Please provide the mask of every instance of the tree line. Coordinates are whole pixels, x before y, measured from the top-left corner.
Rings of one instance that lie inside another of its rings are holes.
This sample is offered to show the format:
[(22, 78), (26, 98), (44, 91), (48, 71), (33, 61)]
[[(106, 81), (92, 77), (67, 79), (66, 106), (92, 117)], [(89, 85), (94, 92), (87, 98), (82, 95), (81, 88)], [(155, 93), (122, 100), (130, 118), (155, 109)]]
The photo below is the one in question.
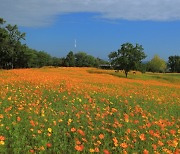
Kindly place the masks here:
[(61, 58), (53, 57), (49, 54), (43, 51), (38, 51), (34, 49), (29, 48), (26, 44), (22, 44), (22, 40), (25, 40), (25, 33), (21, 33), (18, 29), (17, 25), (12, 26), (12, 25), (6, 23), (3, 18), (0, 18), (0, 68), (4, 69), (23, 68), (36, 68), (46, 66), (54, 66), (75, 67), (73, 66), (82, 67), (98, 67), (99, 65), (109, 63), (99, 58), (96, 58), (83, 52), (79, 52), (75, 54), (71, 51), (68, 53), (66, 57)]
[(106, 66), (110, 66), (110, 68), (120, 70), (124, 70), (127, 78), (128, 71), (133, 70), (137, 70), (143, 72), (149, 71), (154, 72), (180, 72), (180, 56), (177, 55), (169, 57), (168, 62), (166, 62), (157, 55), (156, 55), (147, 63), (143, 63), (142, 60), (146, 58), (142, 45), (136, 44), (135, 46), (130, 43), (125, 43), (121, 45), (121, 48), (116, 51), (112, 52), (108, 55), (110, 62), (103, 60), (99, 58), (96, 58), (84, 52), (73, 53), (71, 50), (65, 57), (61, 58), (53, 57), (49, 54), (43, 51), (38, 51), (34, 49), (29, 48), (27, 45), (22, 43), (22, 40), (25, 40), (25, 33), (20, 32), (17, 25), (6, 24), (6, 21), (2, 18), (0, 18), (0, 68), (4, 69), (23, 68), (37, 68), (45, 66), (53, 66), (58, 67), (62, 66), (67, 67), (99, 67), (104, 65)]
[(171, 56), (168, 58), (168, 62), (167, 62), (159, 57), (158, 55), (155, 55), (149, 62), (145, 63), (142, 62), (143, 59), (146, 58), (142, 45), (137, 44), (134, 46), (130, 43), (126, 43), (121, 45), (121, 48), (116, 51), (110, 53), (108, 56), (110, 60), (112, 67), (117, 70), (124, 70), (126, 77), (127, 77), (128, 72), (131, 70), (135, 70), (140, 71), (143, 73), (147, 72), (145, 71), (152, 72), (164, 73), (167, 72), (180, 73), (180, 56), (174, 55), (176, 56)]

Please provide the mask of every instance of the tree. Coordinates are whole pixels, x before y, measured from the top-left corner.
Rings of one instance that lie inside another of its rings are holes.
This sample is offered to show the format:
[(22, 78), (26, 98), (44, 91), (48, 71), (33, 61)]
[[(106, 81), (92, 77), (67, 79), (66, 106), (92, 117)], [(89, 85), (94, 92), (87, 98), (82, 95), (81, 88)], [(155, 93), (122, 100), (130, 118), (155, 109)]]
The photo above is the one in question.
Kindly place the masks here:
[(180, 56), (174, 55), (176, 56), (170, 56), (168, 59), (168, 67), (169, 67), (171, 72), (176, 72), (180, 73)]
[(161, 72), (159, 73), (165, 72), (165, 71), (167, 67), (166, 62), (157, 55), (156, 55), (150, 60), (152, 61), (149, 61), (147, 65), (148, 65), (147, 68), (148, 66), (148, 71), (155, 72)]
[(79, 67), (87, 66), (87, 64), (86, 60), (87, 54), (84, 52), (79, 52), (75, 54), (75, 64), (78, 68)]
[(21, 46), (22, 46), (20, 41), (23, 39), (24, 41), (25, 37), (25, 33), (21, 33), (18, 29), (17, 25), (11, 26), (13, 25), (8, 24), (6, 27), (6, 29), (8, 32), (9, 39), (8, 42), (8, 53), (11, 58), (10, 64), (11, 62), (11, 67), (14, 68), (15, 63), (16, 65), (17, 55), (20, 50), (21, 48), (22, 50)]
[(12, 25), (9, 24), (5, 26), (5, 22), (4, 19), (0, 18), (0, 48), (1, 64), (0, 62), (1, 67), (5, 68), (9, 68), (7, 67), (11, 66), (11, 68), (14, 68), (15, 62), (16, 64), (18, 52), (20, 52), (22, 49), (22, 45), (20, 41), (25, 38), (25, 33), (21, 33), (18, 29), (17, 25), (12, 26)]
[(75, 54), (75, 63), (77, 67), (93, 67), (97, 66), (97, 62), (96, 58), (92, 57), (94, 56), (88, 55), (84, 52), (79, 52)]
[(146, 56), (144, 52), (144, 50), (142, 46), (137, 44), (134, 46), (130, 43), (126, 43), (121, 45), (121, 49), (120, 49), (117, 51), (111, 52), (108, 56), (111, 62), (111, 65), (115, 68), (119, 70), (119, 69), (123, 69), (125, 73), (127, 79), (128, 72), (131, 70), (135, 70), (141, 63), (142, 59), (146, 58)]
[(2, 68), (6, 68), (8, 64), (7, 63), (9, 62), (6, 62), (10, 59), (9, 56), (8, 52), (7, 52), (9, 47), (8, 46), (8, 42), (9, 38), (8, 33), (4, 26), (5, 22), (4, 19), (0, 18), (0, 67)]
[(62, 66), (63, 60), (62, 62), (62, 58), (52, 57), (52, 66), (58, 67)]
[(52, 61), (51, 60), (51, 56), (47, 53), (43, 51), (39, 51), (38, 53), (37, 51), (38, 63), (38, 67), (49, 66), (51, 65)]
[[(31, 49), (27, 46), (23, 44), (22, 44), (21, 40), (24, 40), (25, 38), (25, 33), (20, 32), (17, 25), (12, 26), (11, 24), (6, 25), (4, 19), (2, 18), (0, 18), (0, 68), (6, 69), (21, 68), (41, 67), (46, 66), (52, 65), (53, 60), (51, 56), (47, 53), (43, 51), (39, 51), (39, 52), (33, 49)], [(60, 61), (60, 59), (58, 63), (56, 59), (56, 64), (54, 65), (59, 65)], [(61, 62), (62, 64), (62, 59)]]
[(137, 71), (140, 71), (141, 73), (145, 73), (147, 69), (147, 64), (146, 63), (142, 63), (137, 66)]
[(75, 65), (75, 57), (73, 52), (71, 50), (67, 55), (65, 61), (65, 65), (68, 67), (74, 67)]

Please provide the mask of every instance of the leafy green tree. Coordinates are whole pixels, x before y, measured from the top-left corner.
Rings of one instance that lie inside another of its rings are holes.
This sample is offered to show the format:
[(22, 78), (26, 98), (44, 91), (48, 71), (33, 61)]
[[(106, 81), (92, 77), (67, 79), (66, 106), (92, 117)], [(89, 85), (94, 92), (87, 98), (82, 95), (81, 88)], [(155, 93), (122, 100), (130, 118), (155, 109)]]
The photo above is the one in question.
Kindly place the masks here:
[(155, 72), (161, 72), (161, 73), (166, 71), (167, 66), (165, 61), (162, 59), (157, 55), (156, 55), (150, 60), (152, 61), (149, 61), (147, 65), (148, 65), (148, 71)]
[(33, 68), (38, 67), (38, 58), (37, 53), (39, 53), (35, 50), (31, 49), (26, 46), (24, 46), (24, 51), (23, 49), (21, 60), (19, 60), (23, 62), (22, 63), (21, 67), (26, 68)]
[(31, 49), (25, 45), (23, 45), (21, 41), (25, 39), (25, 33), (21, 33), (19, 30), (17, 25), (12, 26), (11, 24), (6, 25), (4, 19), (2, 18), (0, 18), (0, 68), (8, 69), (19, 68), (41, 67), (52, 65), (52, 57), (47, 53), (43, 51), (38, 51)]
[(91, 55), (87, 55), (86, 60), (87, 64), (85, 65), (88, 67), (97, 67), (98, 66), (96, 58)]
[(97, 59), (94, 57), (85, 53), (86, 52), (79, 52), (75, 54), (75, 65), (78, 67), (97, 67), (98, 66)]
[(101, 65), (105, 64), (109, 64), (109, 62), (100, 58), (96, 58), (98, 66)]
[(75, 54), (75, 65), (78, 67), (82, 67), (87, 65), (87, 61), (86, 60), (87, 54), (84, 52), (79, 52)]
[(134, 46), (130, 43), (126, 43), (121, 45), (121, 49), (120, 49), (117, 51), (111, 52), (108, 56), (110, 60), (113, 67), (119, 70), (119, 69), (123, 69), (125, 73), (126, 77), (127, 77), (129, 71), (131, 70), (135, 70), (141, 63), (142, 59), (146, 58), (146, 56), (144, 52), (144, 50), (142, 46), (137, 44)]
[(147, 70), (147, 64), (145, 63), (140, 63), (137, 67), (137, 71), (139, 71), (143, 73), (145, 73)]
[(65, 61), (65, 66), (70, 67), (74, 67), (75, 65), (75, 57), (73, 52), (71, 50), (67, 55)]
[(49, 54), (43, 51), (39, 51), (38, 53), (37, 51), (38, 63), (38, 67), (49, 66), (52, 64), (51, 57)]
[(62, 66), (63, 62), (62, 58), (52, 57), (52, 66), (58, 67)]
[(169, 67), (171, 72), (176, 72), (180, 73), (180, 56), (174, 55), (176, 56), (170, 56), (168, 59), (168, 67)]
[(8, 64), (8, 62), (7, 62), (10, 58), (8, 52), (7, 52), (9, 47), (8, 46), (8, 42), (9, 38), (8, 33), (4, 26), (5, 22), (4, 19), (0, 18), (0, 67), (2, 68), (6, 68)]
[(0, 66), (4, 68), (8, 68), (10, 65), (12, 69), (14, 66), (17, 60), (17, 53), (22, 49), (21, 47), (22, 45), (20, 41), (25, 38), (25, 33), (21, 33), (18, 29), (17, 25), (11, 26), (13, 25), (7, 24), (9, 25), (4, 25), (5, 23), (4, 19), (0, 18), (0, 48), (1, 62)]
[(18, 29), (17, 25), (11, 26), (13, 25), (8, 24), (6, 27), (6, 31), (7, 30), (9, 35), (9, 39), (8, 43), (9, 47), (8, 53), (11, 58), (11, 66), (13, 69), (15, 64), (16, 65), (17, 56), (18, 52), (22, 49), (21, 46), (21, 42), (19, 42), (23, 39), (25, 39), (25, 33), (21, 33)]

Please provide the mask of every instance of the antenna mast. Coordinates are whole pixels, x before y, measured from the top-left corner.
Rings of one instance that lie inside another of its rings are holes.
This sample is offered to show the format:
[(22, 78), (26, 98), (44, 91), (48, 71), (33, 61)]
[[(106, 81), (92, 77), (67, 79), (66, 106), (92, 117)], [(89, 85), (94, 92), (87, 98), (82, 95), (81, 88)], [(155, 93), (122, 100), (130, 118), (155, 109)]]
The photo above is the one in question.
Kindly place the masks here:
[(75, 45), (74, 43), (75, 49), (77, 47), (76, 40), (75, 38)]

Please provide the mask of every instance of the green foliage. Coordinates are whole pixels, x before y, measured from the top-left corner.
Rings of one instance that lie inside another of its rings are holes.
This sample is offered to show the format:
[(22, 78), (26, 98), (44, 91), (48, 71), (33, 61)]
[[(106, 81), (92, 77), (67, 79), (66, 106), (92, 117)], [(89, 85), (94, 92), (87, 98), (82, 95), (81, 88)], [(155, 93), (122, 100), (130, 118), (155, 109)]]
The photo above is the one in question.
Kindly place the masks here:
[(168, 62), (168, 67), (169, 67), (171, 72), (176, 72), (180, 73), (180, 56), (175, 56), (177, 55), (173, 56), (170, 56)]
[(49, 66), (52, 64), (51, 57), (50, 55), (43, 51), (38, 51), (40, 52), (37, 52), (38, 63), (38, 67)]
[(157, 55), (155, 55), (150, 62), (148, 62), (147, 66), (148, 64), (148, 71), (155, 72), (161, 72), (159, 73), (165, 72), (167, 67), (166, 62)]
[(18, 59), (19, 52), (22, 52), (22, 45), (20, 41), (23, 39), (25, 39), (25, 33), (21, 33), (18, 29), (17, 25), (11, 26), (13, 25), (7, 24), (9, 25), (4, 25), (5, 22), (2, 18), (0, 24), (1, 24), (0, 31), (0, 53), (2, 60), (0, 65), (4, 68), (14, 68), (16, 63)]
[[(0, 18), (0, 68), (7, 69), (20, 68), (24, 68), (39, 67), (48, 66), (54, 64), (53, 61), (54, 59), (47, 53), (43, 51), (37, 51), (32, 49), (21, 43), (23, 42), (20, 41), (25, 39), (25, 33), (21, 33), (18, 29), (17, 25), (12, 26), (11, 24), (5, 25), (4, 19)], [(59, 67), (59, 62), (58, 65)]]
[(63, 61), (62, 58), (52, 57), (52, 66), (53, 66), (57, 67), (62, 66)]
[(72, 67), (76, 66), (75, 65), (75, 57), (73, 52), (71, 50), (67, 55), (65, 61), (65, 66)]
[(96, 59), (96, 60), (99, 66), (100, 65), (104, 65), (102, 64), (106, 65), (104, 64), (109, 64), (109, 62), (99, 58)]
[(141, 64), (137, 65), (137, 70), (143, 73), (145, 73), (147, 69), (147, 64), (143, 63), (139, 63)]
[(95, 57), (88, 55), (84, 52), (79, 52), (75, 54), (71, 51), (67, 54), (66, 58), (62, 58), (52, 57), (47, 53), (43, 51), (38, 51), (30, 48), (22, 43), (23, 42), (20, 41), (25, 39), (25, 33), (21, 33), (18, 29), (17, 25), (12, 26), (11, 24), (5, 25), (4, 19), (0, 18), (0, 68), (6, 69), (21, 68), (31, 68), (47, 66), (51, 66), (51, 65), (56, 67), (58, 66), (75, 67), (73, 66), (82, 67), (97, 67), (101, 64), (107, 63), (107, 62)]
[(121, 49), (117, 50), (119, 51), (112, 52), (109, 54), (109, 58), (113, 67), (119, 70), (119, 69), (123, 69), (125, 72), (127, 78), (128, 71), (129, 72), (131, 70), (136, 70), (141, 63), (141, 60), (145, 58), (146, 56), (144, 52), (142, 51), (144, 50), (142, 46), (137, 44), (134, 46), (130, 43), (126, 43), (121, 45)]
[(75, 65), (78, 67), (96, 67), (98, 65), (97, 62), (96, 58), (92, 57), (94, 56), (88, 55), (84, 52), (79, 52), (75, 54)]

